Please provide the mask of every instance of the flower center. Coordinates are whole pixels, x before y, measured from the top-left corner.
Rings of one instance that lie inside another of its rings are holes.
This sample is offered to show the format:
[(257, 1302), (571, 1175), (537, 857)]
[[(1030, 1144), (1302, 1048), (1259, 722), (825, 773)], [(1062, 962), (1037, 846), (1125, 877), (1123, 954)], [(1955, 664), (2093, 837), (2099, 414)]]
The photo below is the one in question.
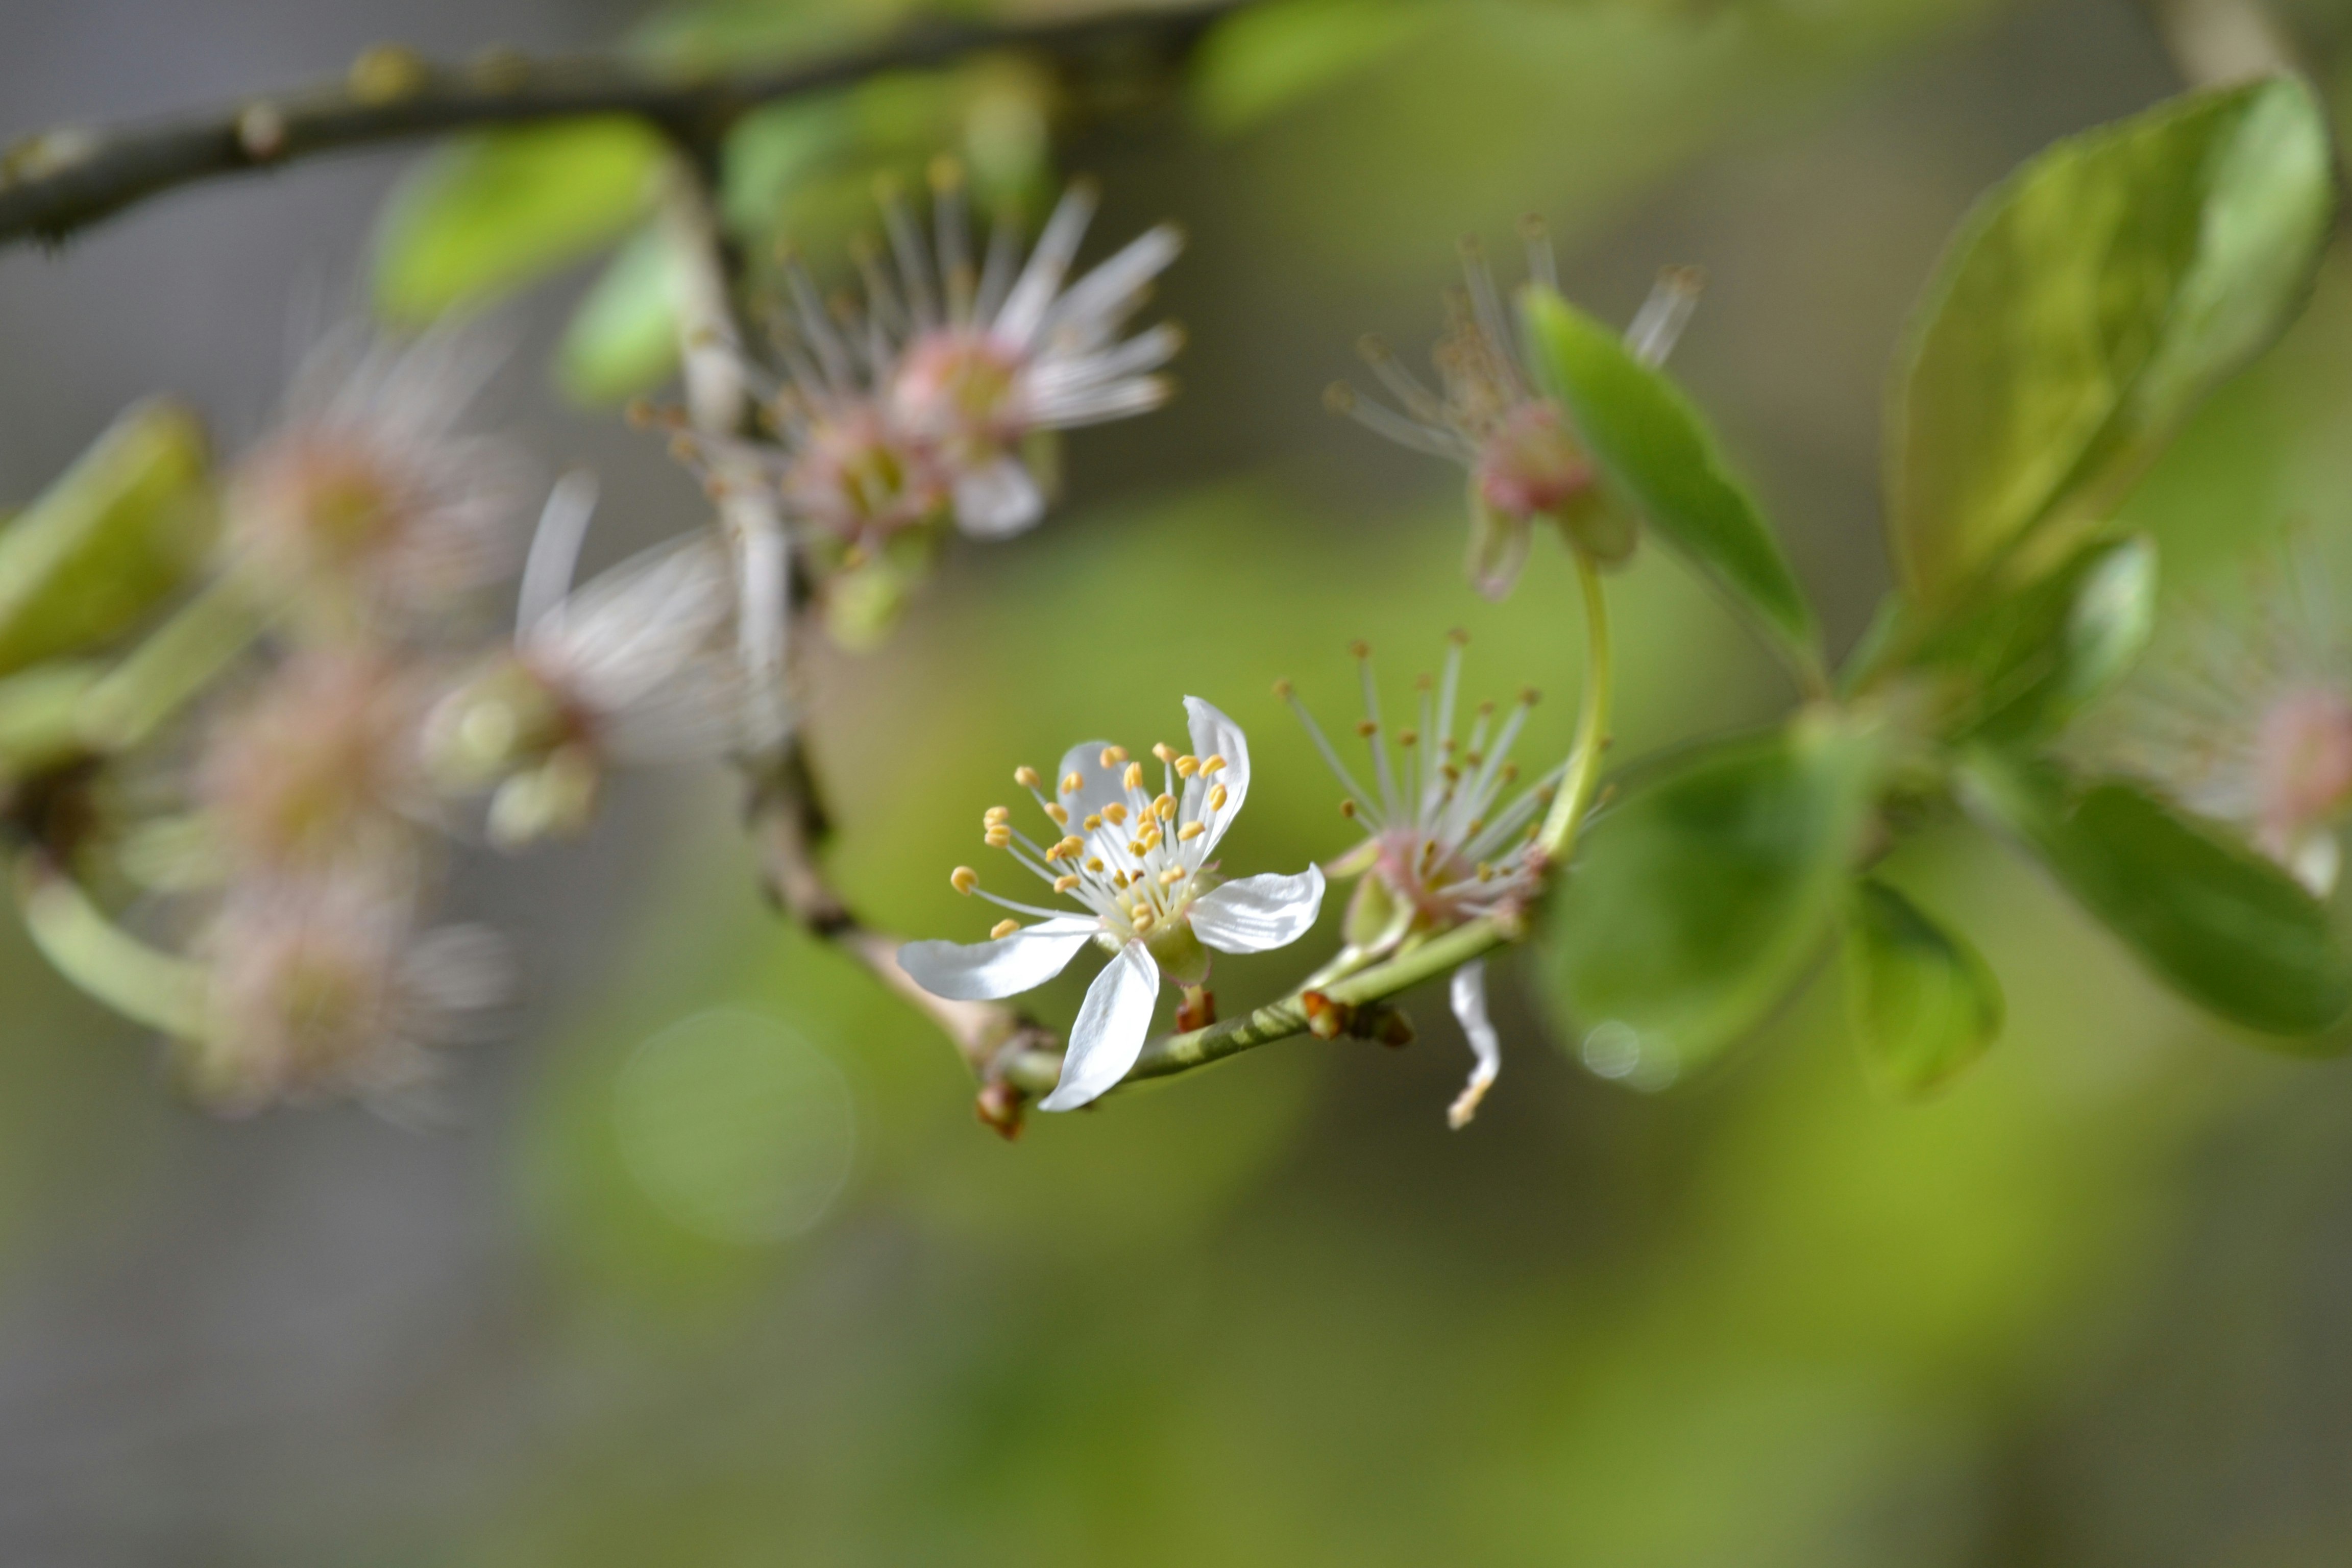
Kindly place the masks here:
[(1555, 511), (1591, 485), (1592, 470), (1569, 432), (1557, 405), (1545, 400), (1524, 403), (1510, 410), (1482, 443), (1474, 476), (1482, 500), (1492, 510), (1515, 520)]
[(1019, 426), (1018, 391), (1023, 357), (985, 334), (967, 329), (950, 329), (929, 332), (910, 345), (890, 390), (894, 406), (908, 427), (936, 438), (975, 437), (994, 440), (1010, 435)]
[(2257, 733), (2258, 773), (2264, 826), (2288, 836), (2334, 817), (2352, 802), (2352, 703), (2340, 694), (2324, 689), (2305, 689), (2284, 696), (2263, 716)]
[(864, 413), (817, 422), (785, 481), (786, 497), (803, 515), (848, 538), (877, 532), (886, 533), (926, 521), (944, 505), (947, 494), (922, 454), (895, 437), (879, 418)]

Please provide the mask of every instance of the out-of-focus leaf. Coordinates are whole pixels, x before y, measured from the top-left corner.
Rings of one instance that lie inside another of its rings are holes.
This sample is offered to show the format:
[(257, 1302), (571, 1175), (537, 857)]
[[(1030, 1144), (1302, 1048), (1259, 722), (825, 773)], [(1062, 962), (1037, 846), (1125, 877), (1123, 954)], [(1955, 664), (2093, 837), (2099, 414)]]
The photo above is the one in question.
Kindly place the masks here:
[(2052, 568), (2119, 501), (2121, 489), (2204, 391), (2270, 343), (2301, 306), (2327, 230), (2334, 202), (2326, 126), (2306, 87), (2273, 79), (2189, 97), (2052, 147), (1989, 195), (1960, 230), (1918, 309), (1899, 367), (1889, 420), (1889, 525), (1900, 579), (1917, 600), (1940, 606), (1969, 595), (1996, 568), (2027, 578)]
[(1699, 413), (1669, 380), (1634, 357), (1619, 336), (1546, 289), (1531, 288), (1524, 297), (1531, 357), (1567, 411), (1612, 495), (1647, 520), (1757, 621), (1809, 685), (1819, 680), (1822, 659), (1814, 615), (1757, 504), (1725, 469)]
[(144, 401), (125, 412), (67, 472), (0, 531), (0, 673), (15, 671), (41, 659), (89, 647), (124, 631), (180, 584), (210, 547), (215, 521), (205, 437), (194, 415), (177, 403)]
[(857, 143), (852, 95), (828, 94), (808, 99), (773, 103), (744, 117), (730, 132), (724, 147), (721, 207), (730, 228), (740, 234), (763, 234), (775, 226), (789, 199), (803, 186), (834, 168)]
[(2032, 852), (2086, 910), (2108, 926), (2163, 980), (2199, 1005), (2228, 1019), (2275, 1036), (2305, 1037), (2325, 1030), (2352, 1006), (2352, 963), (2336, 938), (2326, 911), (2282, 869), (2217, 831), (2179, 815), (2134, 786), (2112, 782), (2078, 792), (2047, 767), (1978, 752), (1963, 771), (1963, 798), (1973, 812)]
[(657, 225), (641, 230), (619, 249), (575, 310), (557, 350), (554, 371), (565, 395), (589, 406), (616, 404), (661, 384), (676, 367), (679, 353), (676, 311), (679, 279), (678, 260), (670, 239)]
[(1429, 29), (1442, 16), (1440, 7), (1413, 0), (1288, 0), (1246, 8), (1224, 19), (1202, 43), (1195, 60), (1194, 97), (1200, 117), (1212, 131), (1228, 134), (1248, 130), (1300, 100), (1388, 59)]
[(1636, 790), (1591, 826), (1584, 847), (1551, 900), (1541, 937), (1542, 970), (1555, 1012), (1582, 1033), (1588, 1062), (1602, 1046), (1654, 1080), (1701, 1066), (1756, 1026), (1794, 984), (1828, 931), (1871, 807), (1881, 751), (1874, 736), (1824, 712), (1808, 711), (1782, 731), (1706, 747)]
[(1857, 884), (1848, 912), (1843, 948), (1844, 980), (1851, 1020), (1867, 1072), (1885, 1091), (1906, 1096), (1924, 1094), (1942, 1086), (1970, 1065), (1987, 1049), (2001, 1030), (2005, 1006), (1997, 980), (1971, 943), (1938, 925), (1897, 889), (1866, 878)]
[(2015, 743), (2047, 735), (2121, 678), (2144, 652), (2154, 631), (2158, 573), (2158, 552), (2152, 540), (2138, 536), (2092, 544), (2053, 575), (1997, 602), (1929, 639), (1907, 664), (1910, 668), (1930, 672), (1948, 684), (1944, 732), (1954, 740), (1976, 736)]
[(643, 215), (656, 189), (666, 150), (656, 131), (632, 117), (609, 117), (497, 131), (452, 141), (427, 156), (394, 194), (382, 215), (375, 238), (373, 296), (380, 313), (397, 323), (421, 323), (456, 309), (478, 307), (604, 246)]

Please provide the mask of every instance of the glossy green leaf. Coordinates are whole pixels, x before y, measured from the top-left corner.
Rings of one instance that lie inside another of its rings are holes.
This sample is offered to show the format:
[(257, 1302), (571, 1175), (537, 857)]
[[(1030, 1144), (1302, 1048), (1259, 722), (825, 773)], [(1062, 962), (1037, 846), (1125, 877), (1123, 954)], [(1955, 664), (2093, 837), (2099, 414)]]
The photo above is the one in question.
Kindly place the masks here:
[(1710, 746), (1681, 759), (1593, 821), (1575, 863), (1550, 900), (1541, 937), (1542, 968), (1550, 1002), (1592, 1063), (1603, 1052), (1640, 1065), (1632, 1070), (1656, 1079), (1700, 1066), (1757, 1026), (1789, 992), (1819, 950), (1836, 912), (1856, 847), (1869, 818), (1880, 756), (1876, 737), (1811, 712), (1782, 731)]
[(639, 231), (618, 250), (574, 310), (556, 351), (555, 371), (559, 385), (572, 400), (593, 406), (617, 404), (662, 384), (677, 367), (679, 353), (676, 307), (680, 279), (679, 260), (669, 237), (656, 225)]
[(2154, 634), (2158, 581), (2158, 552), (2153, 540), (2138, 536), (2092, 544), (2052, 576), (1996, 602), (1926, 642), (1907, 665), (1942, 682), (1942, 733), (1953, 740), (1978, 737), (2018, 743), (2048, 735), (2122, 678), (2137, 660)]
[(1620, 336), (1548, 290), (1532, 287), (1523, 297), (1531, 357), (1552, 391), (1559, 396), (1612, 496), (1642, 516), (1757, 621), (1809, 685), (1818, 679), (1822, 661), (1814, 615), (1757, 504), (1724, 468), (1699, 413), (1668, 379), (1633, 356)]
[(45, 658), (93, 647), (126, 630), (182, 584), (210, 550), (216, 521), (203, 431), (190, 410), (160, 399), (128, 409), (69, 469), (0, 531), (0, 675)]
[(1213, 131), (1230, 134), (1254, 127), (1295, 103), (1395, 56), (1441, 18), (1441, 8), (1413, 0), (1284, 0), (1245, 8), (1224, 19), (1201, 46), (1195, 65), (1194, 97), (1202, 121)]
[(1998, 982), (1972, 944), (1937, 923), (1902, 893), (1883, 882), (1865, 879), (1857, 883), (1848, 911), (1843, 958), (1849, 1016), (1867, 1072), (1883, 1091), (1906, 1096), (1926, 1094), (1948, 1083), (1982, 1055), (2003, 1027), (2004, 1004)]
[(2326, 910), (2284, 871), (2216, 829), (2176, 812), (2136, 787), (2113, 782), (2077, 791), (2047, 767), (1978, 752), (1963, 770), (1963, 797), (1973, 812), (2032, 852), (2086, 910), (2108, 926), (2166, 983), (2200, 1005), (2227, 1019), (2277, 1036), (2309, 1036), (2326, 1028), (2352, 1007), (2352, 962), (2336, 938)]
[(2180, 99), (2118, 124), (2055, 144), (1989, 195), (1958, 232), (1918, 310), (1899, 364), (1889, 423), (1889, 531), (1900, 578), (1915, 599), (1940, 606), (1968, 596), (1996, 570), (2024, 580), (2057, 565), (2120, 499), (2120, 491), (2201, 395), (2274, 339), (2303, 303), (2335, 205), (2326, 122), (2306, 87), (2276, 79)]
[(395, 323), (422, 323), (454, 310), (478, 307), (583, 257), (617, 237), (645, 214), (655, 193), (666, 153), (659, 133), (634, 117), (609, 117), (496, 131), (451, 141), (424, 160), (388, 200), (375, 236), (374, 297), (378, 311)]

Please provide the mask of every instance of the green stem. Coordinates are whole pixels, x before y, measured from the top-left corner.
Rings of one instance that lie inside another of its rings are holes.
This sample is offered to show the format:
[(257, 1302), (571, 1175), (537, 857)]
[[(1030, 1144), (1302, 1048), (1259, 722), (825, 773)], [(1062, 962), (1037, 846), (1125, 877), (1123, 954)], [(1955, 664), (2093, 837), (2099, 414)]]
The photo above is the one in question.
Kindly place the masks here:
[(1564, 863), (1572, 852), (1576, 835), (1598, 789), (1602, 756), (1610, 742), (1613, 682), (1613, 659), (1604, 589), (1597, 563), (1582, 550), (1572, 550), (1583, 594), (1587, 638), (1587, 655), (1578, 729), (1566, 775), (1538, 837), (1538, 846), (1549, 863)]
[(16, 895), (27, 931), (50, 963), (77, 987), (131, 1019), (183, 1039), (202, 1039), (209, 1028), (209, 983), (203, 966), (145, 944), (115, 925), (69, 877), (37, 855), (20, 862), (15, 880)]
[(266, 628), (267, 622), (238, 578), (228, 574), (211, 581), (89, 689), (78, 723), (83, 742), (100, 753), (120, 752), (140, 743), (249, 647)]
[[(1184, 1072), (1273, 1041), (1305, 1032), (1308, 1022), (1302, 993), (1318, 989), (1333, 1003), (1352, 1007), (1384, 1000), (1445, 973), (1524, 934), (1518, 921), (1497, 916), (1467, 922), (1388, 961), (1319, 984), (1359, 950), (1346, 950), (1300, 992), (1233, 1020), (1148, 1042), (1123, 1084)], [(1577, 832), (1598, 789), (1601, 759), (1609, 743), (1614, 667), (1603, 589), (1597, 565), (1580, 551), (1574, 552), (1584, 592), (1588, 651), (1578, 729), (1566, 775), (1538, 840), (1549, 864), (1563, 866), (1572, 855)], [(1003, 1064), (998, 1076), (1025, 1090), (1042, 1095), (1057, 1082), (1063, 1058), (1053, 1053), (1026, 1049)]]

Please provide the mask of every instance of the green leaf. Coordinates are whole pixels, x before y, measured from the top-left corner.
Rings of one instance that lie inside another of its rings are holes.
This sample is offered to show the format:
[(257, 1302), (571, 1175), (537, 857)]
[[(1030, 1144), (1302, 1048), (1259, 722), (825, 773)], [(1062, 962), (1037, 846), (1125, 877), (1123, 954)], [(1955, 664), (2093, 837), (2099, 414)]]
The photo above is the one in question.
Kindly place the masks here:
[(1821, 681), (1822, 656), (1814, 615), (1757, 504), (1725, 469), (1701, 416), (1670, 380), (1636, 359), (1616, 334), (1546, 289), (1530, 288), (1523, 297), (1531, 358), (1563, 405), (1612, 497), (1645, 519), (1760, 624), (1809, 688)]
[(425, 158), (391, 195), (375, 236), (374, 297), (378, 312), (394, 322), (417, 325), (456, 310), (477, 308), (599, 248), (644, 216), (655, 193), (667, 152), (659, 133), (635, 118), (614, 116), (500, 130), (451, 141)]
[(1194, 100), (1201, 119), (1213, 132), (1228, 135), (1250, 129), (1298, 101), (1390, 58), (1429, 29), (1442, 15), (1437, 7), (1404, 0), (1290, 0), (1248, 7), (1224, 19), (1203, 42), (1195, 57)]
[(1973, 812), (2032, 852), (2086, 910), (2112, 929), (2163, 981), (2205, 1009), (2253, 1029), (2282, 1036), (2309, 1036), (2325, 1029), (2352, 1007), (2352, 964), (2333, 933), (2326, 911), (2282, 869), (2213, 828), (2179, 814), (2134, 786), (2112, 782), (2077, 792), (2049, 768), (1980, 752), (1970, 756), (1962, 773), (1962, 798)]
[(1815, 710), (1779, 731), (1709, 746), (1682, 759), (1593, 821), (1576, 862), (1550, 899), (1541, 939), (1541, 969), (1555, 1014), (1582, 1029), (1588, 1062), (1602, 1050), (1640, 1064), (1635, 1073), (1662, 1079), (1703, 1065), (1757, 1026), (1798, 981), (1829, 930), (1871, 809), (1881, 750), (1874, 735)]
[(2301, 307), (2330, 224), (2334, 202), (2326, 121), (2306, 87), (2283, 78), (2177, 100), (2138, 117), (2055, 144), (1988, 195), (1960, 229), (1916, 312), (1897, 371), (1888, 437), (1890, 543), (1905, 589), (1920, 602), (1943, 606), (1969, 595), (1995, 571), (2024, 581), (2053, 567), (2107, 516), (2137, 473), (2200, 395), (2272, 342)]
[(673, 242), (659, 226), (647, 226), (622, 246), (575, 309), (557, 349), (554, 367), (559, 386), (572, 399), (591, 406), (615, 405), (662, 384), (677, 365), (679, 351), (676, 310), (682, 270)]
[(1944, 684), (1941, 731), (1950, 741), (1975, 737), (2018, 743), (2048, 735), (2125, 675), (2145, 650), (2154, 632), (2158, 579), (2158, 549), (2146, 535), (2091, 544), (2053, 575), (1988, 606), (1927, 640), (1906, 668), (1935, 674)]
[(1944, 929), (1892, 886), (1866, 878), (1857, 883), (1848, 911), (1843, 959), (1850, 1018), (1868, 1073), (1882, 1090), (1900, 1096), (1920, 1096), (1943, 1086), (1976, 1061), (1997, 1037), (2003, 1025), (2004, 1003), (1997, 980), (1971, 943)]
[(180, 405), (160, 400), (141, 403), (124, 413), (50, 488), (0, 530), (0, 675), (57, 655), (87, 649), (129, 628), (185, 580), (211, 547), (216, 520), (204, 434), (194, 415)]

